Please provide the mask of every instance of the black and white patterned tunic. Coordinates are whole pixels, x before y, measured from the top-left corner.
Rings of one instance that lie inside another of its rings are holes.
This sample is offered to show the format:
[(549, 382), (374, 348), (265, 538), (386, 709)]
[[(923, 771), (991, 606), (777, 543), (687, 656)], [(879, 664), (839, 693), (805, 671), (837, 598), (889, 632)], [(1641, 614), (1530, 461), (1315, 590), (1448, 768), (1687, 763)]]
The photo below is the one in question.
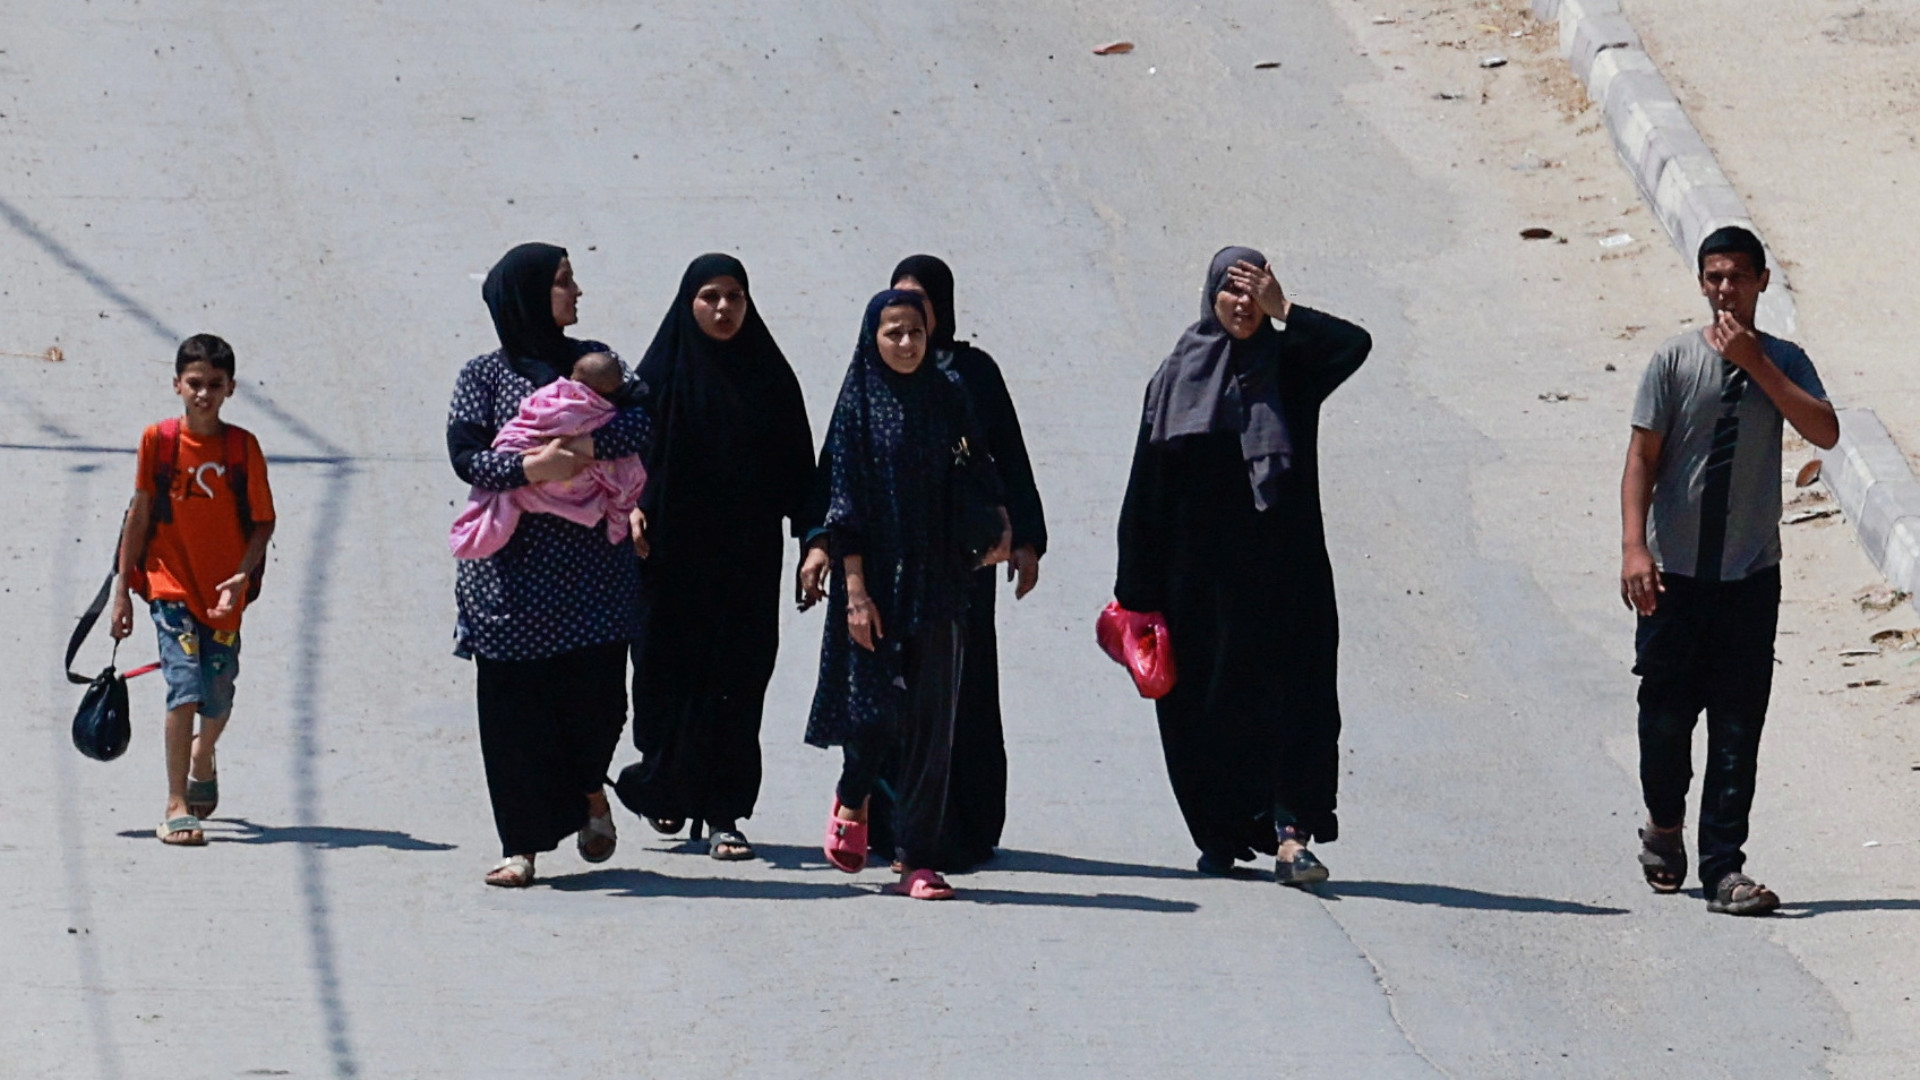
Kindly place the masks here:
[[(638, 559), (630, 543), (608, 543), (604, 528), (578, 525), (549, 514), (525, 514), (505, 547), (489, 558), (458, 561), (456, 653), (503, 661), (535, 660), (614, 641), (629, 641), (638, 635), (640, 612)], [(470, 359), (458, 376), (450, 407), (447, 437), (455, 471), (472, 485), (489, 490), (507, 490), (528, 484), (520, 454), (491, 450), (491, 440), (536, 387), (497, 351)], [(593, 435), (596, 459), (612, 459), (642, 453), (650, 442), (651, 420), (643, 405), (623, 408)]]

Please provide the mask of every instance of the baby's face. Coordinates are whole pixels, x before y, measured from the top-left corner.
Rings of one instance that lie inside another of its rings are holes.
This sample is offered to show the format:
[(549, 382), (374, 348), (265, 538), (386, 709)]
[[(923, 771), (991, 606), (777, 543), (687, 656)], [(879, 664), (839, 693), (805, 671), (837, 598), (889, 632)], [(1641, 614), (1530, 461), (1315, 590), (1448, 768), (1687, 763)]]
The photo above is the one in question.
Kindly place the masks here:
[(572, 373), (573, 378), (601, 396), (610, 398), (618, 393), (622, 388), (624, 376), (619, 363), (607, 352), (585, 354), (576, 361)]

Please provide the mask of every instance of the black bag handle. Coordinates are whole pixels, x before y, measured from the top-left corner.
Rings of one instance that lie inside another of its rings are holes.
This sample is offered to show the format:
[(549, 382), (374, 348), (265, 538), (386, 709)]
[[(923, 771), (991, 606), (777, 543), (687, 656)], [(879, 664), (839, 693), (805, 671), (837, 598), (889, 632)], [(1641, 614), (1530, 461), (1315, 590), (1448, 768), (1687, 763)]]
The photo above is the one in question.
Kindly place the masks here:
[[(67, 646), (64, 664), (70, 683), (81, 685), (91, 684), (97, 676), (87, 676), (78, 674), (72, 670), (72, 664), (82, 645), (91, 632), (105, 608), (118, 575), (118, 568), (110, 572), (86, 610), (80, 618)], [(114, 644), (114, 659), (117, 659), (118, 639)], [(110, 659), (109, 671), (114, 660)]]

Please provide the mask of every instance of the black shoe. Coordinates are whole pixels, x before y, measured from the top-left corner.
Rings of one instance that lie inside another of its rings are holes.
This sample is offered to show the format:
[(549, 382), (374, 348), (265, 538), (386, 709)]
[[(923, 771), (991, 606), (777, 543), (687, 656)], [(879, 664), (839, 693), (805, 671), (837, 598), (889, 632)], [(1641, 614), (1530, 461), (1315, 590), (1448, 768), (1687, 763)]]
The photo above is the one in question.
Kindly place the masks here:
[(1299, 849), (1291, 860), (1277, 859), (1275, 873), (1276, 882), (1283, 885), (1304, 886), (1316, 884), (1327, 881), (1330, 875), (1328, 869), (1305, 847)]
[(1234, 876), (1236, 869), (1235, 859), (1231, 853), (1211, 852), (1203, 852), (1199, 857), (1196, 867), (1199, 872), (1206, 875), (1220, 877)]

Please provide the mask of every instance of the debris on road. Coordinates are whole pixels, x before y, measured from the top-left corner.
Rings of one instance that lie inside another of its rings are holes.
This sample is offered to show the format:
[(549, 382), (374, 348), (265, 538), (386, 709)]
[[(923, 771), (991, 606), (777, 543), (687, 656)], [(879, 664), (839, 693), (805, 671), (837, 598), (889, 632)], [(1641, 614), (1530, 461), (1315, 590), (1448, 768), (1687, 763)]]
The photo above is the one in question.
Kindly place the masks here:
[(1131, 41), (1115, 41), (1094, 47), (1092, 51), (1096, 56), (1117, 55), (1131, 53), (1135, 47)]
[(1911, 650), (1920, 647), (1920, 630), (1913, 630), (1898, 628), (1889, 628), (1874, 632), (1868, 640), (1875, 645), (1903, 650)]
[(1599, 245), (1605, 248), (1617, 248), (1632, 243), (1634, 239), (1630, 233), (1621, 232), (1602, 238), (1598, 241)]
[(1479, 66), (1484, 69), (1491, 69), (1505, 66), (1509, 61), (1503, 56), (1495, 54), (1484, 57), (1479, 61)]
[(1464, 99), (1465, 95), (1461, 93), (1449, 91), (1440, 91), (1432, 94), (1433, 100), (1451, 101)]
[(1256, 70), (1269, 70), (1281, 67), (1281, 61), (1261, 61), (1253, 65)]
[(1397, 23), (1397, 18), (1385, 15), (1377, 15), (1372, 17), (1370, 21), (1374, 25), (1387, 25)]
[(1520, 237), (1527, 240), (1543, 240), (1553, 238), (1554, 234), (1552, 230), (1542, 227), (1530, 227), (1519, 230)]
[(1884, 613), (1892, 610), (1909, 599), (1909, 593), (1884, 585), (1870, 587), (1856, 594), (1853, 599), (1862, 611), (1873, 613)]
[(0, 351), (0, 356), (16, 357), (20, 358), (41, 360), (49, 362), (60, 362), (64, 360), (64, 352), (57, 346), (51, 346), (45, 350), (35, 353), (4, 351)]
[(1841, 650), (1838, 654), (1842, 658), (1856, 657), (1872, 657), (1881, 655), (1881, 650), (1876, 647), (1857, 647)]
[(1818, 481), (1821, 475), (1822, 461), (1816, 458), (1803, 465), (1796, 475), (1795, 486), (1799, 488), (1806, 488)]
[(1588, 400), (1585, 395), (1579, 395), (1568, 392), (1555, 390), (1541, 393), (1536, 396), (1539, 400), (1549, 402), (1582, 401)]
[(1864, 680), (1849, 682), (1846, 684), (1847, 688), (1861, 688), (1883, 686), (1885, 684), (1884, 680), (1877, 678), (1870, 678)]
[(1790, 525), (1803, 523), (1835, 516), (1841, 512), (1835, 507), (1828, 506), (1798, 511), (1786, 516), (1781, 523)]

